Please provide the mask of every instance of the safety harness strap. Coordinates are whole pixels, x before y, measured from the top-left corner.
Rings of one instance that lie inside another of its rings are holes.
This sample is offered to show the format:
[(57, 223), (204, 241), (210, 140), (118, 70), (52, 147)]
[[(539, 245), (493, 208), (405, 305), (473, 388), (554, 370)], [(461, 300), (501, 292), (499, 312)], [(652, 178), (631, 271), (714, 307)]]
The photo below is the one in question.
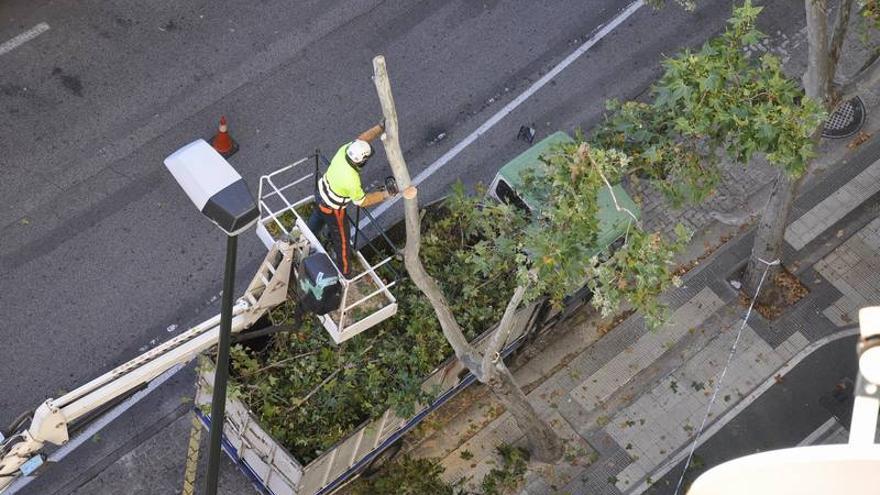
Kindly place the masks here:
[(334, 209), (344, 209), (351, 200), (351, 198), (337, 194), (330, 187), (326, 179), (326, 175), (321, 177), (318, 184), (318, 188), (321, 199), (324, 204)]

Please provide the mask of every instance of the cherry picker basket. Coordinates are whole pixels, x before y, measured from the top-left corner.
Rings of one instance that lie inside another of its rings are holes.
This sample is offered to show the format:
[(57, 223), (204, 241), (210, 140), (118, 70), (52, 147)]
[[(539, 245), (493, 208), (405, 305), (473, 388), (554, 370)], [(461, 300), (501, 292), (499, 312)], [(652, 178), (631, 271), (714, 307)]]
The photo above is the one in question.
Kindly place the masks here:
[[(268, 248), (279, 240), (287, 240), (300, 247), (294, 259), (298, 287), (304, 271), (300, 269), (307, 258), (311, 261), (320, 260), (319, 266), (330, 266), (334, 273), (321, 273), (317, 289), (331, 288), (338, 283), (339, 303), (336, 308), (317, 316), (334, 341), (340, 343), (395, 315), (397, 308), (396, 299), (390, 290), (397, 282), (398, 274), (392, 265), (397, 249), (366, 210), (351, 204), (346, 210), (354, 234), (348, 237), (355, 240), (351, 252), (353, 268), (348, 278), (344, 277), (319, 238), (308, 227), (307, 220), (314, 204), (314, 194), (322, 163), (326, 166), (327, 160), (317, 152), (260, 178), (259, 201), (260, 217), (257, 227), (257, 235)], [(369, 225), (376, 230), (373, 240), (366, 235), (358, 224), (362, 215), (370, 219)], [(315, 290), (314, 281), (304, 281), (304, 286)]]

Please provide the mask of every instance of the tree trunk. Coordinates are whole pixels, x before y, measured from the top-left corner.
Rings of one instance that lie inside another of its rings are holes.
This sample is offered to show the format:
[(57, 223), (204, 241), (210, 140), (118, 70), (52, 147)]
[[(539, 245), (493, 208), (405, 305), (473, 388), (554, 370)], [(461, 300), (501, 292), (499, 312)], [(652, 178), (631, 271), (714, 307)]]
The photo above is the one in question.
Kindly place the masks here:
[(837, 61), (832, 60), (828, 26), (829, 22), (829, 11), (828, 0), (805, 0), (805, 4), (808, 44), (808, 65), (802, 81), (808, 97), (814, 98), (826, 107), (831, 104), (832, 84)]
[(520, 429), (525, 433), (530, 450), (531, 458), (539, 462), (550, 463), (556, 462), (563, 456), (563, 446), (560, 437), (538, 415), (502, 359), (495, 363), (492, 377), (487, 384), (497, 399), (502, 402), (508, 412), (512, 415)]
[[(802, 79), (806, 96), (819, 102), (828, 110), (834, 105), (833, 83), (852, 4), (852, 0), (844, 0), (836, 17), (833, 39), (829, 39), (829, 0), (805, 0), (808, 44), (808, 66)], [(765, 207), (755, 233), (755, 239), (743, 278), (743, 288), (747, 295), (754, 297), (766, 265), (762, 260), (770, 262), (781, 258), (785, 229), (792, 204), (803, 178), (790, 176), (786, 171), (780, 170)], [(773, 279), (780, 269), (780, 265), (770, 266), (764, 284)], [(815, 131), (813, 139), (817, 146), (821, 135), (821, 127)]]
[(854, 0), (842, 0), (838, 8), (834, 23), (832, 36), (828, 50), (828, 56), (830, 68), (829, 91), (831, 90), (837, 67), (848, 30), (850, 20), (850, 16), (854, 2)]
[(417, 194), (411, 183), (410, 175), (399, 144), (398, 122), (396, 109), (383, 56), (378, 56), (373, 59), (374, 71), (374, 81), (383, 111), (386, 129), (382, 136), (382, 140), (390, 166), (399, 189), (404, 192), (404, 207), (406, 231), (406, 241), (404, 249), (404, 262), (411, 279), (430, 302), (440, 323), (444, 336), (450, 344), (459, 360), (481, 380), (480, 356), (467, 341), (436, 281), (426, 272), (419, 258), (420, 242), (420, 219)]
[(406, 230), (406, 242), (404, 250), (404, 263), (410, 278), (430, 302), (440, 323), (443, 334), (452, 347), (457, 357), (479, 381), (486, 384), (511, 413), (521, 430), (526, 434), (534, 459), (545, 462), (555, 462), (562, 457), (561, 441), (555, 433), (537, 414), (497, 353), (504, 344), (513, 322), (513, 315), (524, 295), (525, 287), (518, 287), (511, 299), (483, 357), (468, 343), (439, 286), (425, 269), (419, 257), (421, 239), (417, 192), (411, 185), (411, 178), (399, 144), (397, 115), (384, 58), (378, 55), (373, 61), (375, 83), (385, 119), (386, 127), (382, 140), (394, 177), (403, 193)]
[[(755, 232), (755, 238), (750, 257), (743, 278), (743, 289), (749, 297), (754, 297), (764, 271), (768, 268), (765, 262), (769, 263), (781, 258), (786, 222), (795, 196), (801, 182), (801, 178), (793, 178), (784, 170), (780, 170), (775, 181)], [(769, 267), (764, 282), (764, 289), (778, 272), (781, 266), (777, 264)], [(760, 296), (757, 301), (763, 302)], [(762, 294), (769, 293), (762, 290)]]

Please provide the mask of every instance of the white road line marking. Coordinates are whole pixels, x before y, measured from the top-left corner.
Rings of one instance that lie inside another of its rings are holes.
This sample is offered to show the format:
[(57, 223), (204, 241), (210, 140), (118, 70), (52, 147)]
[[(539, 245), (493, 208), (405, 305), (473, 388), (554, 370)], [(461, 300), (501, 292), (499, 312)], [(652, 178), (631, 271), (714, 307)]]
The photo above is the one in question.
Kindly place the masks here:
[[(448, 163), (462, 151), (514, 110), (575, 61), (631, 16), (644, 5), (644, 0), (636, 0), (607, 24), (603, 26), (588, 40), (554, 67), (516, 98), (506, 105), (464, 139), (421, 172), (413, 180), (413, 184), (418, 185)], [(376, 208), (373, 213), (374, 218), (379, 216), (389, 209), (399, 200), (399, 195)], [(363, 229), (370, 220), (364, 219), (358, 227)]]
[(0, 45), (0, 55), (6, 54), (21, 45), (35, 38), (41, 34), (49, 30), (50, 26), (46, 22), (41, 22), (29, 30), (1, 44)]

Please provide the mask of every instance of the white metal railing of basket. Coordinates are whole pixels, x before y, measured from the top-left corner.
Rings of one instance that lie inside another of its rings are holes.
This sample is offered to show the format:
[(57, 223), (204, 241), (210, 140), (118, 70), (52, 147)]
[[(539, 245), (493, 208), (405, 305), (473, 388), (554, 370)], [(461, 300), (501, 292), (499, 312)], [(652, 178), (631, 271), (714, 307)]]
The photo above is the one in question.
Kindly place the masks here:
[[(336, 271), (343, 288), (343, 293), (338, 313), (338, 322), (326, 315), (319, 317), (336, 342), (340, 342), (371, 326), (374, 320), (380, 321), (396, 313), (396, 300), (389, 290), (397, 282), (385, 283), (375, 270), (390, 262), (394, 256), (389, 256), (374, 265), (368, 262), (359, 250), (354, 250), (365, 271), (350, 279), (344, 277), (335, 261), (330, 257), (330, 261)], [(285, 227), (280, 217), (288, 211), (296, 218), (294, 224), (300, 235), (304, 236), (315, 249), (326, 254), (326, 250), (317, 237), (308, 227), (306, 220), (297, 212), (296, 208), (314, 201), (314, 194), (307, 194), (299, 200), (291, 201), (284, 192), (315, 177), (315, 173), (309, 172), (283, 185), (279, 185), (282, 174), (289, 174), (297, 167), (308, 162), (313, 158), (318, 159), (314, 155), (296, 161), (269, 174), (261, 177), (258, 191), (260, 215), (260, 226), (265, 229), (267, 223), (272, 222), (284, 235), (292, 236), (292, 232)], [(351, 325), (346, 325), (345, 317), (351, 311), (371, 299), (384, 294), (386, 300), (382, 307)], [(347, 305), (350, 288), (365, 276), (369, 276), (377, 287), (376, 290)], [(273, 208), (268, 199), (278, 199), (281, 203), (281, 208)], [(271, 236), (267, 230), (266, 235)]]

